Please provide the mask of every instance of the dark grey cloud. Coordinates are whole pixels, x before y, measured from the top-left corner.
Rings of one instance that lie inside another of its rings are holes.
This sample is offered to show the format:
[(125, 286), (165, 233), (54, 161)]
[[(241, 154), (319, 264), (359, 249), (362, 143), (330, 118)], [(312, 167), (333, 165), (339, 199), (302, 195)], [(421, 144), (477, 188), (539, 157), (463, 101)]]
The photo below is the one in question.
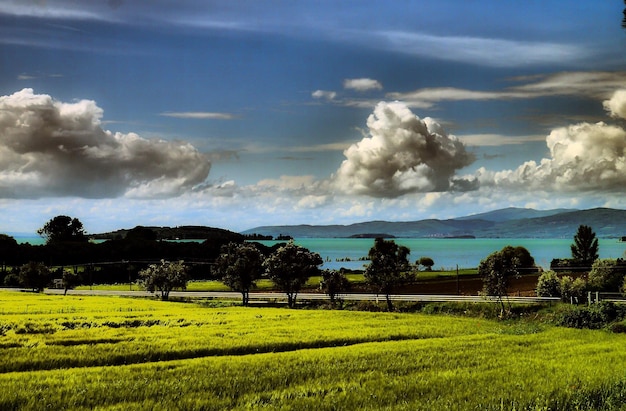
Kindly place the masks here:
[(72, 103), (59, 102), (47, 95), (34, 94), (33, 89), (24, 89), (11, 95), (0, 97), (0, 198), (33, 198), (53, 196), (74, 196), (90, 198), (105, 198), (122, 196), (147, 198), (176, 196), (205, 181), (212, 165), (207, 156), (188, 143), (143, 138), (134, 133), (115, 133), (102, 129), (100, 120), (104, 112), (93, 101), (83, 100)]

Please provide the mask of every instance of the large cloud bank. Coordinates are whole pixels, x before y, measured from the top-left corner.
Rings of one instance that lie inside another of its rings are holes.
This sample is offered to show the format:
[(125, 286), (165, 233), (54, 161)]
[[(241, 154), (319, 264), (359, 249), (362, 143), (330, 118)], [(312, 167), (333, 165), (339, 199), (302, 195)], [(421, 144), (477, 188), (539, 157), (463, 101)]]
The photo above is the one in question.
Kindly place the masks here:
[(93, 101), (83, 100), (73, 103), (65, 103), (53, 100), (50, 96), (35, 94), (32, 89), (25, 89), (8, 96), (0, 96), (0, 198), (34, 198), (50, 196), (76, 196), (90, 198), (105, 198), (122, 196), (143, 198), (176, 196), (205, 181), (211, 166), (207, 156), (199, 152), (189, 143), (145, 139), (133, 133), (125, 134), (112, 132), (102, 129), (100, 120), (103, 112)]
[[(482, 186), (496, 186), (501, 188), (522, 189), (531, 189), (562, 192), (599, 191), (611, 192), (623, 191), (626, 186), (626, 131), (621, 127), (600, 122), (593, 124), (585, 122), (555, 129), (545, 139), (550, 152), (550, 158), (544, 158), (538, 163), (531, 161), (524, 163), (516, 169), (496, 172), (480, 169), (477, 176)], [(626, 118), (626, 90), (617, 90), (611, 99), (604, 102), (605, 108), (615, 117)]]
[(429, 118), (419, 119), (405, 104), (398, 102), (380, 102), (366, 121), (370, 137), (366, 137), (344, 151), (345, 159), (333, 177), (334, 186), (338, 191), (349, 194), (363, 194), (375, 197), (396, 197), (413, 192), (428, 192), (467, 188), (467, 182), (453, 179), (455, 171), (472, 163), (473, 157), (456, 137), (447, 135), (439, 124)]

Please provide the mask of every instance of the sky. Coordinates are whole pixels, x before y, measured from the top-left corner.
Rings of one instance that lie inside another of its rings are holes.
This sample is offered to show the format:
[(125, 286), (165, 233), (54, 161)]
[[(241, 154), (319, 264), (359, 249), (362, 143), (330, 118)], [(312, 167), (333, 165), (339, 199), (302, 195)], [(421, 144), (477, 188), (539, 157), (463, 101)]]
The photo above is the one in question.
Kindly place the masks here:
[(621, 27), (625, 4), (620, 0), (530, 0), (522, 3), (506, 0), (339, 1), (223, 0), (0, 0), (0, 232), (33, 233), (56, 214), (80, 218), (88, 234), (138, 226), (208, 225), (241, 232), (261, 225), (344, 224), (375, 220), (404, 221), (453, 218), (509, 207), (544, 209), (565, 208), (626, 207), (626, 30)]

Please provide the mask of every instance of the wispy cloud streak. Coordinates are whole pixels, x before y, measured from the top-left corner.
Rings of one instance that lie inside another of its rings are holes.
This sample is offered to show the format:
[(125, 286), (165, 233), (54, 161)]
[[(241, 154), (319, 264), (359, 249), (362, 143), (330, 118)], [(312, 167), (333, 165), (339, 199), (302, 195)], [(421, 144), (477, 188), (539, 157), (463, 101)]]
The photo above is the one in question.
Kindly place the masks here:
[(229, 113), (211, 112), (165, 112), (160, 114), (161, 116), (177, 118), (184, 119), (200, 119), (223, 120), (232, 120), (237, 118), (237, 116), (233, 114)]

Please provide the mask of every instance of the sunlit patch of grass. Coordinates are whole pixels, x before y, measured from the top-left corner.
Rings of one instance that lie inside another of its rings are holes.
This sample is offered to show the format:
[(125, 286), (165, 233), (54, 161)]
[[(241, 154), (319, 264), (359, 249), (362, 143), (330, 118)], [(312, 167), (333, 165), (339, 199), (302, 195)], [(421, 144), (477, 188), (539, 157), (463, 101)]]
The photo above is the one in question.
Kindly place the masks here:
[[(106, 409), (133, 410), (156, 409), (287, 409), (310, 410), (352, 409), (430, 410), (437, 409), (479, 410), (520, 409), (531, 410), (622, 409), (626, 385), (626, 335), (597, 330), (566, 329), (527, 320), (501, 322), (469, 317), (398, 313), (203, 306), (198, 304), (108, 297), (49, 296), (0, 292), (0, 322), (6, 331), (0, 340), (0, 409)], [(15, 330), (26, 329), (52, 331), (24, 333)]]

